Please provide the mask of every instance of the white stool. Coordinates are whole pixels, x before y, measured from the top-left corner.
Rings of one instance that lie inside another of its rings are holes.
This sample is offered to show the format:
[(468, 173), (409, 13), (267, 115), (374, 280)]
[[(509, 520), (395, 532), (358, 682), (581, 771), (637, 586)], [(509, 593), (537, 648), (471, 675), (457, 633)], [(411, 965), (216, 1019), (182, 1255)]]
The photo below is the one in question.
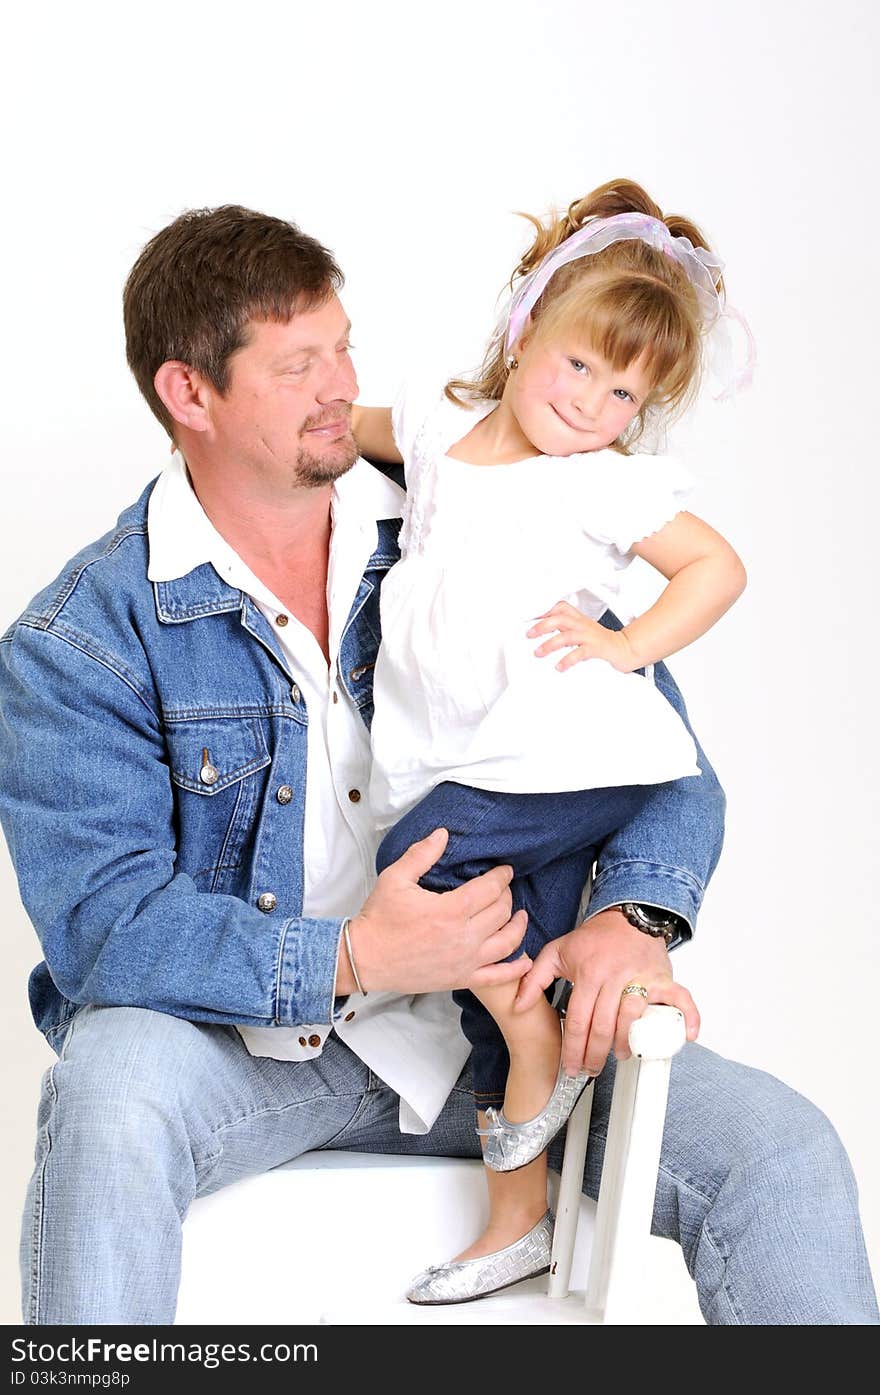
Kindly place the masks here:
[(487, 1205), (482, 1165), (475, 1161), (326, 1152), (310, 1153), (289, 1165), (233, 1185), (193, 1203), (183, 1230), (183, 1268), (176, 1322), (197, 1324), (350, 1323), (372, 1324), (637, 1323), (701, 1323), (694, 1289), (677, 1245), (649, 1236), (671, 1058), (685, 1041), (684, 1021), (676, 1008), (650, 1006), (629, 1032), (633, 1059), (618, 1066), (598, 1206), (580, 1194), (593, 1090), (589, 1086), (570, 1119), (561, 1181), (551, 1174), (551, 1196), (557, 1215), (550, 1279), (533, 1279), (477, 1303), (419, 1308), (404, 1301), (405, 1289), (416, 1272), (461, 1250), (485, 1222)]
[[(686, 1042), (686, 1030), (682, 1013), (672, 1006), (648, 1005), (629, 1031), (630, 1059), (617, 1065), (584, 1304), (597, 1320), (609, 1325), (631, 1321), (633, 1295), (642, 1286), (645, 1250), (650, 1231), (668, 1093), (671, 1059)], [(548, 1294), (556, 1300), (569, 1294), (570, 1276), (594, 1088), (590, 1085), (578, 1102), (568, 1125), (557, 1209)]]

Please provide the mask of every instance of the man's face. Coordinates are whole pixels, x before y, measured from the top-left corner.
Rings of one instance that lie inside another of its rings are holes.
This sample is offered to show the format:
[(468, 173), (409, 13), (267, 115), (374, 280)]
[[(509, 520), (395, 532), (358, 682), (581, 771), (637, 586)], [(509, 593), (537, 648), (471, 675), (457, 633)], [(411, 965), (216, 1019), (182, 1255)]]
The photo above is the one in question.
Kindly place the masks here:
[(349, 351), (350, 323), (336, 294), (317, 307), (295, 315), (289, 322), (250, 321), (247, 343), (231, 357), (228, 387), (222, 396), (210, 390), (211, 446), (223, 461), (245, 468), (252, 479), (257, 475), (268, 489), (289, 486), (312, 488), (329, 484), (350, 469), (359, 454), (350, 426), (351, 404), (358, 394), (358, 386)]

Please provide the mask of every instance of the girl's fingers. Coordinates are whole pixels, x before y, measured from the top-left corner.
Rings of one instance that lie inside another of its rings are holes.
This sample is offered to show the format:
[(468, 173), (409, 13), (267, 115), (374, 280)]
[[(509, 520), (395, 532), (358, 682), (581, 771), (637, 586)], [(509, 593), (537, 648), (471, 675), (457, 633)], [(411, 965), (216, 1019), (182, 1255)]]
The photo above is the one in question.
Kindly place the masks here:
[(584, 645), (580, 645), (558, 663), (555, 667), (560, 671), (564, 671), (573, 667), (578, 663), (588, 660), (595, 656), (590, 648)]
[(535, 655), (541, 657), (565, 647), (571, 647), (576, 641), (560, 633), (551, 639), (546, 641), (535, 650)]
[(559, 628), (562, 617), (554, 616), (551, 612), (548, 616), (542, 618), (537, 622), (526, 632), (528, 637), (536, 637), (542, 634), (549, 633)]
[(558, 628), (559, 621), (585, 621), (586, 617), (574, 607), (565, 602), (560, 602), (539, 617), (527, 632), (528, 638)]

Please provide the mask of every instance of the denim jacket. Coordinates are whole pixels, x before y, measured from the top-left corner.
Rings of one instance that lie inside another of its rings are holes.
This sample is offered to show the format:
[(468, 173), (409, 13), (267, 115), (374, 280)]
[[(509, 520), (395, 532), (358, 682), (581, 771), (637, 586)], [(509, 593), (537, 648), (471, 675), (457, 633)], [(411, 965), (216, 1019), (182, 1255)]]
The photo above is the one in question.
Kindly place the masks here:
[[(307, 710), (264, 617), (246, 594), (225, 584), (208, 564), (173, 582), (148, 582), (147, 506), (152, 483), (107, 535), (78, 554), (0, 639), (0, 813), (25, 905), (46, 955), (29, 980), (31, 1006), (38, 1028), (48, 1032), (83, 1004), (142, 1006), (197, 1021), (264, 1026), (330, 1021), (341, 920), (302, 917)], [(703, 775), (656, 787), (643, 812), (607, 842), (597, 865), (589, 914), (625, 900), (645, 901), (677, 912), (692, 926), (721, 846), (724, 798), (715, 776), (700, 752)], [(383, 577), (398, 557), (399, 518), (378, 522), (378, 542), (362, 579), (341, 641), (340, 681), (368, 727), (372, 716), (372, 674), (380, 638), (379, 599)], [(655, 680), (686, 719), (681, 695), (662, 664)]]

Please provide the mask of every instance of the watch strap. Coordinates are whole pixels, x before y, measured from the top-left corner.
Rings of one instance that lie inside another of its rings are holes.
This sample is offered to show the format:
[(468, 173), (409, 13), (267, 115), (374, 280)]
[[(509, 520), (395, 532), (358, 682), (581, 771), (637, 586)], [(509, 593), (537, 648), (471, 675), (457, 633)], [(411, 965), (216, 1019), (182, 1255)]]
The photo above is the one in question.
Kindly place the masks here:
[(654, 938), (663, 938), (667, 948), (680, 934), (680, 918), (674, 913), (659, 907), (643, 903), (627, 902), (619, 904), (618, 908), (630, 924), (640, 931)]

